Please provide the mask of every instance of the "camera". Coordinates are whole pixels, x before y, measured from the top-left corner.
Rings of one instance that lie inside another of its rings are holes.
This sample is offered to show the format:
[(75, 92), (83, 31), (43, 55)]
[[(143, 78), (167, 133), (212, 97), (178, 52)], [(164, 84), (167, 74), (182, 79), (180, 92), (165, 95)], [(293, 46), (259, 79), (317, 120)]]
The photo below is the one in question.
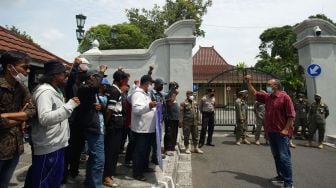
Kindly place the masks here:
[(313, 29), (315, 36), (320, 36), (322, 31), (319, 26), (315, 26)]

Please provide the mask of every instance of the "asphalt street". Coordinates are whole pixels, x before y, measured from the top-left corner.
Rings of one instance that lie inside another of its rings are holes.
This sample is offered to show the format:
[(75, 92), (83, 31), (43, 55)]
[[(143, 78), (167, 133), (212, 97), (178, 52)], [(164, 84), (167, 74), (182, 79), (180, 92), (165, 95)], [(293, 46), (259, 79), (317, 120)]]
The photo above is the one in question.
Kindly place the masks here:
[[(274, 161), (269, 146), (264, 145), (258, 146), (253, 144), (247, 145), (236, 146), (234, 142), (235, 138), (231, 136), (225, 137), (217, 133), (214, 140), (215, 147), (207, 146), (201, 147), (206, 154), (200, 155), (192, 154), (193, 188), (252, 188), (261, 187), (265, 188), (282, 187), (282, 184), (273, 184), (268, 180), (276, 176)], [(336, 188), (336, 149), (328, 147), (321, 150), (317, 148), (308, 148), (303, 146), (305, 142), (294, 140), (298, 147), (292, 150), (293, 174), (295, 188)]]

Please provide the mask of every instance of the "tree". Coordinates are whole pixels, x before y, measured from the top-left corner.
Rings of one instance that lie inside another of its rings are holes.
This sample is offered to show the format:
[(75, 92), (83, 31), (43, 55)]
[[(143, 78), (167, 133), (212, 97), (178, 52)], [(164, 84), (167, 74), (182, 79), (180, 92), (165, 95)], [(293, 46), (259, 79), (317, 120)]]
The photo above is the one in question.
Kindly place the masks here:
[(29, 34), (26, 33), (26, 31), (22, 31), (18, 28), (12, 25), (13, 26), (10, 26), (6, 25), (6, 29), (14, 33), (15, 34), (20, 36), (31, 42), (34, 42), (32, 38)]
[(196, 23), (196, 29), (195, 36), (205, 36), (205, 31), (201, 29), (202, 19), (207, 12), (207, 8), (212, 5), (212, 0), (166, 0), (166, 4), (162, 8), (157, 5), (154, 5), (153, 9), (149, 10), (143, 9), (142, 10), (134, 8), (126, 10), (127, 15), (129, 22), (136, 25), (150, 38), (151, 42), (164, 36), (164, 29), (168, 27), (177, 21), (185, 19), (195, 19)]
[[(296, 41), (296, 35), (293, 30), (294, 26), (299, 25), (297, 24), (293, 26), (286, 25), (288, 26), (270, 28), (264, 31), (260, 36), (261, 43), (259, 47), (258, 61), (255, 66), (255, 68), (268, 72), (276, 76), (281, 80), (283, 85), (288, 92), (294, 93), (301, 92), (305, 92), (304, 83), (304, 68), (299, 64), (298, 53), (293, 45)], [(330, 22), (334, 25), (334, 22), (323, 14), (316, 14), (318, 15), (308, 17), (311, 18), (318, 18), (323, 19)]]
[(317, 18), (325, 20), (336, 26), (336, 23), (325, 15), (323, 14), (318, 14), (316, 15), (310, 16), (309, 19)]
[[(84, 37), (77, 50), (81, 53), (85, 52), (91, 48), (91, 44), (94, 39), (96, 39), (100, 42), (99, 48), (100, 50), (113, 49), (135, 49), (144, 48), (148, 46), (149, 42), (148, 36), (141, 32), (139, 28), (132, 24), (125, 23), (119, 24), (113, 26), (102, 24), (92, 27), (86, 32)], [(112, 29), (115, 29), (117, 32), (117, 38), (112, 40), (111, 34)]]

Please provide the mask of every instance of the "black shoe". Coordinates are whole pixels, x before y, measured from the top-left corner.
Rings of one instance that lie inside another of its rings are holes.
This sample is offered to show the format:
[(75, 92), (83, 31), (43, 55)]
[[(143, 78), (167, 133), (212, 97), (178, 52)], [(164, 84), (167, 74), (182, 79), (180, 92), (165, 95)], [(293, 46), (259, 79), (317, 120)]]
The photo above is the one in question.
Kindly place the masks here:
[(147, 168), (143, 171), (146, 173), (152, 173), (156, 171), (152, 168)]
[(141, 175), (137, 176), (133, 176), (133, 178), (139, 181), (145, 181), (148, 180), (144, 177), (146, 176)]
[(158, 165), (158, 160), (156, 159), (152, 159), (151, 162), (152, 163), (156, 165)]
[(204, 143), (199, 143), (199, 148), (203, 147), (204, 145)]
[(205, 145), (214, 147), (215, 145), (211, 143), (208, 143)]
[(278, 177), (275, 177), (269, 180), (273, 183), (284, 183), (284, 181), (281, 177), (277, 176)]

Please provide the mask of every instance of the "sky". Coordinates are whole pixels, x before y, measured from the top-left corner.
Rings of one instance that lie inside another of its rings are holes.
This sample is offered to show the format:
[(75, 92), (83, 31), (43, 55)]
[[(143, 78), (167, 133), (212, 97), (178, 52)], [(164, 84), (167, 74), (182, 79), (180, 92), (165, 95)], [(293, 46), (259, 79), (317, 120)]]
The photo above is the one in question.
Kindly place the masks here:
[[(301, 22), (310, 16), (321, 13), (336, 21), (336, 0), (213, 0), (213, 5), (208, 9), (208, 13), (204, 16), (202, 28), (206, 33), (204, 38), (198, 36), (193, 52), (194, 54), (198, 50), (199, 46), (206, 47), (213, 46), (229, 64), (234, 65), (240, 62), (244, 62), (250, 66), (254, 65), (257, 61), (256, 57), (259, 51), (258, 47), (260, 43), (259, 36), (263, 31), (271, 27), (280, 27), (286, 25), (292, 25)], [(85, 30), (98, 24), (116, 24), (128, 21), (125, 13), (125, 9), (134, 8), (142, 8), (151, 9), (154, 4), (163, 5), (166, 0), (47, 0), (0, 0), (0, 26), (15, 26), (31, 35), (34, 41), (44, 48), (60, 57), (72, 62), (75, 57), (79, 55), (77, 51), (78, 44), (75, 33), (76, 27), (75, 15), (81, 13), (87, 16)]]

